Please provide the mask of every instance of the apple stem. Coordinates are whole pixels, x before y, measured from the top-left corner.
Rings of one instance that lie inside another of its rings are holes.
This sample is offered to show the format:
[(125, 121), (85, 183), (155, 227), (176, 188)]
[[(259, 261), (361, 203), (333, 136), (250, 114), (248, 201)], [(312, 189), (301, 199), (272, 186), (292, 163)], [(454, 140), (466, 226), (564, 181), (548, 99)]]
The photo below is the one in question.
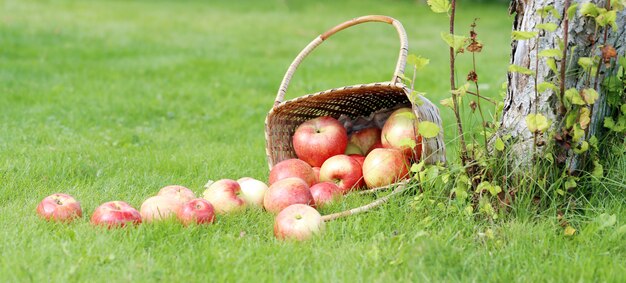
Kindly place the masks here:
[(394, 184), (398, 186), (393, 190), (393, 192), (370, 203), (366, 205), (352, 209), (332, 214), (322, 216), (322, 220), (325, 222), (365, 212), (377, 207), (389, 201), (390, 198), (407, 190), (408, 189), (407, 182), (403, 182), (405, 183)]

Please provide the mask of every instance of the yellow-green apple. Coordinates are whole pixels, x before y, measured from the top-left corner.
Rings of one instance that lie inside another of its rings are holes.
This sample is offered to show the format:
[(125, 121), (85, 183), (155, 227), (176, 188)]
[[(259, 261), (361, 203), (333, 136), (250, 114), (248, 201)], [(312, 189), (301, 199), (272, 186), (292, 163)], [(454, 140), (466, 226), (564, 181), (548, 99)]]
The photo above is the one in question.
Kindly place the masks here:
[(293, 144), (294, 150), (298, 158), (303, 160), (314, 167), (320, 167), (325, 160), (335, 155), (342, 154), (346, 151), (348, 140), (346, 129), (337, 119), (327, 116), (322, 116), (306, 121), (299, 126), (294, 133), (293, 138)]
[(277, 181), (270, 186), (264, 197), (264, 206), (266, 210), (273, 213), (277, 213), (288, 206), (294, 204), (302, 204), (315, 206), (313, 197), (306, 182), (299, 178), (295, 177), (291, 177)]
[(421, 136), (418, 135), (418, 118), (412, 110), (411, 108), (400, 108), (392, 113), (386, 121), (382, 129), (381, 138), (382, 144), (384, 148), (395, 148), (401, 150), (406, 156), (419, 161), (421, 154)]
[(363, 179), (362, 168), (358, 161), (351, 157), (346, 155), (335, 155), (325, 161), (320, 170), (320, 182), (329, 181), (335, 183), (344, 194), (353, 189), (358, 188), (363, 185), (362, 181)]
[(186, 226), (192, 223), (199, 224), (210, 224), (214, 222), (215, 216), (214, 208), (211, 203), (204, 199), (200, 198), (196, 198), (186, 202), (181, 206), (177, 212), (177, 216), (181, 223)]
[[(359, 148), (361, 152), (354, 152), (358, 154), (364, 155), (371, 151), (376, 144), (381, 143), (381, 130), (376, 127), (369, 127), (371, 128), (366, 128), (355, 132), (350, 135), (349, 142), (353, 144)], [(347, 155), (351, 154), (346, 153)]]
[(296, 158), (284, 160), (276, 164), (271, 170), (269, 176), (269, 184), (271, 185), (277, 181), (287, 178), (293, 177), (297, 177), (305, 181), (309, 187), (310, 186), (317, 182), (316, 181), (315, 173), (310, 165), (304, 161)]
[(351, 142), (348, 142), (346, 149), (344, 153), (346, 155), (350, 155), (354, 154), (363, 155), (364, 153), (359, 146)]
[(183, 203), (196, 198), (196, 197), (193, 191), (183, 186), (177, 185), (171, 185), (164, 187), (159, 191), (157, 195), (161, 196), (165, 196), (172, 197), (178, 200)]
[(75, 198), (70, 195), (61, 193), (56, 193), (44, 198), (38, 205), (36, 211), (41, 217), (47, 220), (62, 222), (70, 222), (75, 219), (82, 217), (82, 209), (79, 202)]
[(342, 193), (338, 186), (335, 183), (326, 181), (328, 182), (321, 182), (314, 185), (310, 188), (311, 193), (313, 197), (316, 207), (321, 207), (332, 202), (337, 199), (341, 197)]
[(363, 174), (365, 182), (369, 188), (379, 187), (389, 185), (398, 181), (404, 178), (408, 175), (408, 170), (409, 162), (403, 152), (397, 149), (391, 148), (378, 148), (369, 153), (366, 157), (363, 166)]
[(157, 195), (149, 198), (145, 200), (142, 204), (140, 208), (140, 212), (143, 222), (150, 222), (162, 220), (170, 218), (175, 216), (176, 212), (179, 210), (183, 203), (178, 199), (172, 196)]
[(240, 186), (241, 190), (241, 196), (249, 207), (263, 208), (263, 202), (264, 196), (267, 190), (268, 190), (268, 186), (263, 182), (250, 177), (244, 177), (237, 180)]
[(296, 240), (300, 241), (309, 239), (314, 236), (322, 232), (324, 227), (324, 223), (320, 214), (316, 209), (304, 204), (294, 204), (285, 208), (276, 216), (274, 226), (274, 234), (277, 239), (284, 240)]
[(96, 208), (91, 218), (90, 222), (94, 225), (105, 226), (109, 228), (122, 227), (126, 226), (128, 224), (136, 225), (142, 223), (142, 218), (139, 212), (127, 203), (122, 201), (113, 201), (102, 204)]
[(241, 187), (238, 182), (230, 179), (223, 179), (212, 183), (207, 188), (203, 194), (203, 198), (210, 202), (213, 206), (218, 214), (224, 214), (243, 210), (246, 206), (246, 202), (241, 195)]

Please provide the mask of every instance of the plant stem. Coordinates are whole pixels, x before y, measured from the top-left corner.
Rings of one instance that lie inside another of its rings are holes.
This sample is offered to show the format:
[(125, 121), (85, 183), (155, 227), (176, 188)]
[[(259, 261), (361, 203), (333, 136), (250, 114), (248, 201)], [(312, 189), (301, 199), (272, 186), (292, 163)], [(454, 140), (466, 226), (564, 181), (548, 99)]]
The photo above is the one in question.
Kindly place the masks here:
[(468, 91), (465, 92), (468, 94), (470, 94), (484, 100), (489, 102), (495, 105), (497, 104), (495, 100), (491, 99), (492, 98), (485, 97), (479, 94), (468, 90)]
[[(454, 93), (452, 96), (454, 108), (454, 112), (458, 128), (461, 156), (462, 163), (465, 164), (468, 158), (467, 152), (467, 148), (465, 142), (464, 135), (457, 96)], [(456, 90), (455, 81), (455, 51), (453, 47), (449, 47), (450, 63), (450, 82), (451, 90)], [(454, 36), (454, 27), (456, 4), (456, 0), (451, 0), (450, 18), (450, 34)]]
[(561, 105), (559, 110), (560, 114), (565, 115), (566, 110), (564, 101), (565, 83), (565, 76), (567, 56), (568, 44), (569, 22), (567, 11), (570, 6), (570, 0), (565, 0), (563, 12), (564, 21), (563, 26), (563, 38), (564, 43), (563, 54), (561, 62), (560, 77), (560, 95)]

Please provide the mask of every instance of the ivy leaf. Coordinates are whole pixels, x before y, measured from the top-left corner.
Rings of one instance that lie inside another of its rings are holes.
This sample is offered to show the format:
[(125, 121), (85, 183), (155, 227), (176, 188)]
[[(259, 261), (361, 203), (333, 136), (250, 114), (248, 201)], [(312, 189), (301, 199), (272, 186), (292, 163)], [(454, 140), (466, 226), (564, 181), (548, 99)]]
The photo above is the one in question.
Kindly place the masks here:
[(468, 38), (464, 36), (454, 35), (449, 33), (441, 32), (441, 38), (447, 43), (449, 47), (453, 48), (454, 51), (457, 52), (463, 48)]
[(597, 17), (596, 18), (596, 23), (601, 26), (604, 27), (607, 25), (611, 25), (615, 31), (617, 29), (616, 22), (617, 15), (615, 10), (611, 10), (602, 13)]
[(486, 181), (482, 181), (484, 182), (479, 183), (477, 187), (475, 192), (478, 193), (483, 192), (481, 191), (489, 190), (491, 186), (492, 186), (490, 182)]
[(594, 18), (598, 16), (599, 14), (598, 8), (595, 4), (590, 2), (586, 2), (581, 5), (580, 14), (580, 15), (585, 16), (594, 17)]
[(595, 90), (591, 88), (586, 88), (588, 89), (583, 89), (582, 94), (582, 96), (585, 102), (589, 105), (591, 105), (595, 103), (595, 102), (599, 97), (599, 95), (596, 90)]
[(580, 109), (579, 116), (579, 122), (582, 129), (586, 129), (588, 126), (590, 122), (590, 112), (589, 108), (585, 107), (584, 107)]
[(585, 152), (589, 149), (589, 145), (587, 141), (583, 141), (580, 143), (580, 147), (578, 147), (573, 149), (574, 153), (579, 154), (581, 154)]
[(450, 90), (451, 94), (462, 97), (463, 96), (466, 94), (468, 89), (469, 89), (470, 85), (469, 83), (465, 83), (465, 84), (461, 86), (455, 90)]
[(575, 229), (571, 226), (568, 225), (564, 230), (564, 235), (570, 237), (568, 236), (572, 236), (576, 233), (576, 229)]
[(539, 24), (536, 26), (537, 28), (545, 30), (550, 32), (554, 32), (557, 28), (558, 26), (556, 24), (552, 23), (542, 23), (544, 24)]
[(585, 70), (590, 70), (593, 65), (593, 59), (589, 57), (580, 57), (578, 60), (578, 65), (579, 65)]
[(453, 100), (452, 98), (448, 98), (440, 100), (440, 104), (443, 106), (448, 107), (452, 109), (454, 109)]
[(411, 64), (411, 65), (415, 66), (416, 70), (420, 70), (424, 68), (425, 66), (429, 64), (429, 59), (421, 57), (422, 56), (417, 56), (414, 54), (410, 54), (407, 58), (407, 63)]
[(593, 135), (589, 138), (589, 142), (593, 149), (598, 150), (598, 142), (599, 142), (596, 136), (594, 135)]
[(398, 145), (402, 148), (414, 148), (417, 146), (416, 141), (410, 138), (407, 138), (400, 140)]
[(553, 17), (557, 19), (560, 19), (560, 15), (556, 9), (551, 5), (550, 5), (545, 6), (545, 7), (537, 9), (537, 13), (538, 11), (542, 17), (548, 16), (547, 15), (548, 13), (552, 14)]
[(596, 160), (593, 162), (594, 166), (591, 175), (597, 178), (599, 178), (603, 177), (603, 166)]
[(451, 6), (448, 0), (428, 0), (427, 3), (430, 7), (433, 12), (438, 13), (447, 13), (451, 7)]
[(576, 11), (578, 4), (573, 4), (568, 8), (567, 13), (568, 19), (573, 19), (576, 13)]
[(501, 151), (503, 151), (505, 147), (505, 145), (503, 141), (500, 137), (498, 137), (495, 142), (494, 146), (496, 150)]
[(575, 124), (572, 129), (572, 140), (575, 142), (577, 142), (581, 140), (584, 136), (585, 135), (585, 131), (581, 128), (579, 124)]
[(418, 128), (418, 132), (422, 137), (427, 138), (433, 138), (439, 135), (440, 129), (438, 125), (432, 122), (427, 121), (423, 121), (419, 123)]
[(508, 66), (508, 71), (514, 73), (519, 73), (527, 75), (534, 75), (534, 71), (531, 70), (525, 67), (520, 66), (518, 65), (512, 64)]
[(552, 83), (548, 82), (542, 82), (538, 84), (537, 89), (538, 87), (538, 92), (542, 93), (548, 89), (552, 89), (555, 93), (559, 91), (558, 87)]
[(541, 114), (530, 114), (526, 116), (525, 121), (526, 121), (527, 127), (532, 133), (539, 132), (543, 132), (549, 128), (550, 124), (547, 118)]
[(513, 31), (511, 35), (512, 39), (515, 40), (527, 40), (533, 38), (535, 38), (538, 34), (538, 32), (534, 31)]
[(556, 60), (553, 58), (548, 58), (546, 62), (548, 66), (554, 73), (558, 73), (558, 69), (556, 64)]
[(615, 131), (615, 122), (612, 117), (605, 117), (604, 123), (604, 127)]
[(564, 188), (567, 190), (575, 188), (577, 185), (576, 179), (573, 177), (569, 177), (564, 184)]
[(558, 49), (545, 49), (538, 53), (538, 56), (541, 57), (554, 57), (558, 59), (562, 57), (562, 51)]
[(578, 92), (575, 88), (571, 88), (565, 91), (565, 98), (568, 99), (569, 102), (576, 105), (585, 105), (585, 101), (583, 100)]
[(500, 186), (496, 185), (492, 185), (489, 190), (489, 191), (491, 194), (491, 195), (495, 196), (501, 192), (502, 192), (502, 188)]

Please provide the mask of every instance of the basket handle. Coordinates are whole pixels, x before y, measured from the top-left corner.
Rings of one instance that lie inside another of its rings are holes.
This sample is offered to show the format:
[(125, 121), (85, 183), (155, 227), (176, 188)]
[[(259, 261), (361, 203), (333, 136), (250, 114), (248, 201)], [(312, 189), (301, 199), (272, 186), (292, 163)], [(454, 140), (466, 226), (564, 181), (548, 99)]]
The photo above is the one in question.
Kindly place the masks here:
[(321, 34), (306, 46), (297, 56), (289, 67), (281, 83), (276, 97), (274, 106), (280, 104), (284, 99), (284, 97), (291, 79), (295, 71), (305, 57), (310, 53), (325, 40), (334, 34), (349, 27), (366, 22), (381, 22), (393, 25), (397, 30), (400, 40), (400, 48), (399, 55), (394, 73), (391, 82), (396, 83), (401, 82), (401, 76), (404, 72), (408, 50), (408, 42), (406, 33), (401, 23), (398, 21), (390, 17), (381, 15), (368, 15), (366, 16), (358, 17), (340, 24)]

